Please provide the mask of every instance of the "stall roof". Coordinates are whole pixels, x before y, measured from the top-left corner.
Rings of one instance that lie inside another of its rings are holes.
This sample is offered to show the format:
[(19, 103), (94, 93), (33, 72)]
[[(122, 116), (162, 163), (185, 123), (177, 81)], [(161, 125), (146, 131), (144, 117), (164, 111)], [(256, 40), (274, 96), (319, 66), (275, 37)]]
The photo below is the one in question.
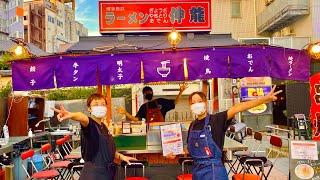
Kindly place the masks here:
[[(0, 52), (6, 52), (10, 50), (12, 48), (18, 44), (16, 43), (11, 40), (0, 40)], [(46, 52), (39, 48), (33, 44), (31, 43), (27, 43), (27, 44), (29, 48), (30, 53), (34, 54), (32, 55), (41, 56), (46, 56), (50, 54)]]
[[(127, 44), (127, 47), (121, 46), (121, 49), (135, 48), (135, 47), (141, 50), (158, 50), (171, 48), (171, 46), (167, 40), (167, 35), (126, 35), (124, 41), (119, 41), (117, 35), (111, 35), (107, 36), (94, 36), (80, 37), (79, 42), (70, 47), (67, 51), (68, 52), (92, 51), (94, 48), (106, 46), (104, 47), (117, 47), (120, 45)], [(180, 44), (178, 44), (177, 48), (196, 48), (214, 46), (225, 46), (236, 45), (240, 43), (232, 38), (230, 34), (194, 34), (194, 37), (188, 37), (185, 33)]]

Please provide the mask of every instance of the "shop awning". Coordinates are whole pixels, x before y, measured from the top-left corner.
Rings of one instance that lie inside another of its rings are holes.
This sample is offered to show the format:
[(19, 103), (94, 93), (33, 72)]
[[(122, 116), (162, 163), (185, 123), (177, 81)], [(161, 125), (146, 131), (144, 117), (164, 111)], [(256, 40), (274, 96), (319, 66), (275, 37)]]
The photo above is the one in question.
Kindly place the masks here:
[(234, 46), (214, 46), (202, 48), (188, 48), (188, 49), (140, 51), (121, 53), (80, 54), (68, 54), (51, 56), (22, 61), (14, 61), (12, 65), (13, 90), (32, 90), (79, 86), (94, 86), (98, 84), (105, 85), (159, 82), (181, 81), (202, 79), (223, 78), (260, 77), (268, 76), (279, 79), (290, 80), (308, 81), (310, 73), (310, 58), (305, 51), (262, 45), (238, 45)]

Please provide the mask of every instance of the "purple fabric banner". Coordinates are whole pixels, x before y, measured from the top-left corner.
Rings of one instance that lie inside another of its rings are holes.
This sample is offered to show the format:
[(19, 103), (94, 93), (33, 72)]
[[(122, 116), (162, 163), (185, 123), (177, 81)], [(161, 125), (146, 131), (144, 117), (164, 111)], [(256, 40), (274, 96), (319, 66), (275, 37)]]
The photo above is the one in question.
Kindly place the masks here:
[(189, 50), (182, 53), (186, 55), (188, 71), (188, 80), (205, 79), (217, 78), (218, 77), (223, 78), (228, 77), (228, 54), (225, 48), (206, 48), (208, 49)]
[(279, 79), (292, 80), (308, 81), (310, 73), (310, 58), (305, 51), (266, 46), (241, 46), (237, 47), (223, 47), (186, 50), (131, 53), (111, 55), (84, 55), (75, 57), (69, 56), (40, 58), (36, 60), (22, 61), (16, 61), (12, 63), (12, 68), (13, 88), (15, 91), (22, 90), (33, 90), (54, 88), (54, 72), (55, 72), (57, 87), (90, 86), (96, 86), (99, 82), (104, 85), (139, 83), (141, 82), (141, 61), (143, 62), (144, 74), (144, 82), (181, 81), (185, 81), (183, 64), (185, 59), (188, 67), (188, 80), (219, 78), (257, 77), (268, 76)]
[(141, 67), (140, 63), (139, 54), (118, 54), (116, 55), (103, 55), (102, 59), (98, 62), (100, 82), (103, 85), (126, 84), (135, 83), (140, 83), (141, 81)]
[(184, 77), (184, 71), (183, 64), (184, 54), (178, 51), (176, 52), (163, 52), (141, 53), (141, 57), (143, 61), (144, 75), (144, 82), (149, 82), (170, 81), (181, 81), (185, 80)]
[(58, 88), (63, 87), (84, 86), (94, 86), (98, 84), (97, 77), (97, 61), (101, 59), (101, 56), (87, 56), (77, 57), (65, 56), (56, 60), (57, 65), (56, 66), (56, 76), (57, 86)]
[(53, 65), (54, 61), (52, 59), (48, 58), (42, 58), (39, 60), (17, 61), (12, 62), (12, 70), (13, 90), (16, 91), (35, 90), (42, 89), (47, 89), (54, 88), (54, 69)]
[(270, 47), (269, 50), (269, 56), (271, 59), (271, 77), (280, 79), (291, 80), (309, 81), (310, 71), (310, 64), (311, 60), (310, 58), (305, 51), (289, 49), (274, 47)]
[(267, 55), (267, 51), (268, 52), (266, 48), (262, 46), (258, 46), (254, 47), (238, 47), (230, 48), (228, 49), (230, 57), (230, 76), (231, 78), (252, 77), (263, 77), (270, 76), (270, 67)]

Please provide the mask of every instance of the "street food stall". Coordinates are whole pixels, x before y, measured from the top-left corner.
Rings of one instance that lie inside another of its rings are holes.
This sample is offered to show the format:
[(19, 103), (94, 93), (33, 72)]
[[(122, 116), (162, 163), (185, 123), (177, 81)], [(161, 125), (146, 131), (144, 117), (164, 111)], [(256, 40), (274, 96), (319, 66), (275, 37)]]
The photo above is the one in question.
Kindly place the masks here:
[[(13, 78), (13, 91), (29, 91), (33, 90), (84, 86), (99, 86), (100, 93), (103, 85), (106, 87), (106, 95), (109, 106), (111, 108), (111, 101), (110, 86), (120, 84), (154, 83), (191, 81), (200, 80), (204, 81), (217, 78), (269, 77), (296, 80), (307, 81), (309, 77), (309, 70), (310, 60), (305, 51), (296, 50), (263, 45), (237, 45), (233, 46), (217, 46), (194, 48), (152, 50), (136, 50), (129, 52), (118, 51), (104, 52), (100, 53), (94, 52), (90, 54), (79, 53), (70, 53), (12, 62)], [(118, 151), (127, 154), (131, 154), (139, 159), (148, 161), (151, 167), (164, 167), (176, 164), (178, 160), (169, 160), (163, 157), (159, 126), (173, 122), (150, 123), (150, 124), (142, 122), (125, 124), (122, 122), (119, 124), (111, 122), (111, 109), (108, 113), (107, 122), (113, 130), (114, 137)], [(224, 149), (226, 151), (246, 150), (246, 146), (226, 137)], [(185, 144), (187, 131), (190, 122), (177, 121), (182, 124), (182, 138)], [(202, 90), (208, 93), (208, 86), (203, 85)], [(179, 165), (175, 172), (179, 172)], [(78, 148), (74, 153), (80, 152)]]

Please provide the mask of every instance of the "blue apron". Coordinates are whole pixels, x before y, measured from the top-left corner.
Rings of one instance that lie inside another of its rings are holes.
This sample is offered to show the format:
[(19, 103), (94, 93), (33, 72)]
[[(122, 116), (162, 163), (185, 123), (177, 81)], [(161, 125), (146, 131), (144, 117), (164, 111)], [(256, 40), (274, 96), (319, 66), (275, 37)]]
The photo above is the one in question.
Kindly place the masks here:
[(205, 124), (203, 130), (193, 130), (193, 126), (189, 127), (191, 128), (189, 133), (188, 144), (188, 149), (189, 153), (193, 159), (192, 180), (228, 180), (227, 172), (222, 162), (222, 152), (220, 149), (212, 139), (211, 128), (209, 125), (209, 114), (205, 119)]

